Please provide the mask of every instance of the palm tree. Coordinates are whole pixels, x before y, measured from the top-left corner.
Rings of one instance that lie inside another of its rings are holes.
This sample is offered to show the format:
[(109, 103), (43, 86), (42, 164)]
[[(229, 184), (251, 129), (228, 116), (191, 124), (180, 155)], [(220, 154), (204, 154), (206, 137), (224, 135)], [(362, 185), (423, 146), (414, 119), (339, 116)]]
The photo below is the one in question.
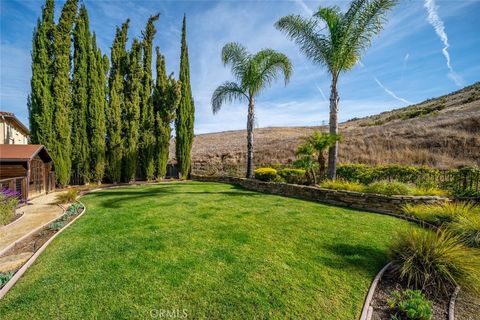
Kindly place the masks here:
[(295, 154), (298, 158), (294, 163), (295, 167), (303, 168), (305, 170), (305, 174), (307, 179), (307, 184), (317, 184), (317, 178), (315, 173), (316, 165), (314, 160), (315, 154), (315, 149), (310, 143), (306, 142), (297, 147)]
[(325, 133), (316, 131), (311, 135), (305, 138), (306, 144), (311, 145), (315, 152), (317, 157), (319, 172), (319, 178), (322, 179), (325, 177), (325, 162), (326, 164), (324, 152), (328, 149), (336, 144), (340, 137), (336, 134)]
[[(331, 75), (330, 109), (329, 130), (331, 134), (338, 134), (338, 117), (339, 97), (337, 86), (340, 74), (353, 68), (360, 60), (362, 55), (370, 45), (373, 37), (380, 33), (386, 20), (386, 14), (397, 2), (397, 0), (353, 0), (346, 12), (341, 12), (337, 6), (319, 8), (312, 18), (306, 19), (297, 15), (286, 16), (277, 21), (275, 26), (298, 44), (302, 52), (315, 63), (326, 67)], [(336, 174), (336, 165), (338, 153), (338, 141), (329, 149), (328, 170), (328, 178), (335, 179)]]
[(280, 73), (283, 73), (283, 77), (286, 85), (289, 80), (293, 70), (291, 62), (287, 56), (271, 49), (264, 49), (254, 54), (250, 54), (245, 47), (238, 43), (227, 43), (222, 50), (222, 60), (225, 65), (230, 65), (233, 74), (238, 82), (225, 82), (214, 91), (211, 102), (214, 115), (221, 109), (223, 102), (244, 101), (248, 102), (247, 133), (247, 169), (246, 178), (253, 178), (253, 147), (254, 115), (254, 102), (259, 93), (278, 79)]

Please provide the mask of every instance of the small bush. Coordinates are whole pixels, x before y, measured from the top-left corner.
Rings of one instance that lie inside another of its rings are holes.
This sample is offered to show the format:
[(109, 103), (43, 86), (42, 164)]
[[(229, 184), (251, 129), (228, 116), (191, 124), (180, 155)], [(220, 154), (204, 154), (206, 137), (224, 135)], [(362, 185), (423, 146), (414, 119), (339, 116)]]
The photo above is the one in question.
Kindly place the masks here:
[(19, 202), (19, 194), (10, 190), (11, 189), (3, 188), (0, 192), (0, 225), (4, 225), (8, 223), (12, 218), (14, 214), (16, 208)]
[(458, 217), (457, 221), (450, 224), (446, 227), (453, 233), (459, 236), (464, 242), (468, 246), (473, 247), (480, 248), (480, 215), (472, 213), (467, 215), (462, 215)]
[(255, 179), (257, 179), (263, 181), (268, 181), (266, 182), (275, 181), (277, 178), (277, 170), (276, 170), (272, 168), (257, 168), (259, 169), (255, 169), (254, 173)]
[(431, 293), (436, 293), (447, 294), (452, 290), (454, 286), (459, 285), (464, 289), (480, 292), (480, 259), (478, 250), (465, 247), (460, 238), (447, 231), (439, 230), (435, 232), (427, 230), (411, 230), (411, 231), (400, 235), (392, 244), (390, 248), (390, 255), (392, 262), (393, 271), (401, 280), (406, 281), (407, 285)]
[(286, 168), (279, 171), (278, 174), (281, 177), (288, 183), (295, 184), (304, 184), (306, 181), (306, 171), (303, 169), (298, 169)]
[(336, 179), (338, 180), (327, 180), (322, 182), (319, 186), (323, 188), (337, 190), (342, 190), (359, 192), (363, 192), (364, 188), (364, 186), (363, 185), (359, 183), (342, 180)]
[(425, 297), (421, 291), (417, 290), (412, 290), (408, 289), (404, 291), (396, 291), (392, 292), (393, 299), (388, 300), (388, 304), (391, 309), (394, 309), (394, 313), (392, 315), (392, 319), (396, 319), (398, 320), (402, 319), (421, 320), (430, 320), (432, 317), (432, 303)]
[(395, 181), (391, 182), (385, 181), (378, 181), (380, 182), (375, 182), (369, 185), (364, 188), (364, 192), (378, 194), (389, 195), (408, 195), (412, 194), (412, 188), (407, 184)]
[(452, 222), (457, 221), (460, 216), (464, 216), (472, 214), (476, 210), (471, 203), (461, 202), (448, 202), (438, 205), (430, 205), (426, 204), (414, 205), (407, 205), (403, 208), (403, 212), (408, 215), (414, 216), (420, 219), (439, 226), (443, 224)]
[(445, 190), (434, 187), (426, 187), (420, 186), (422, 187), (412, 187), (411, 190), (411, 195), (420, 196), (437, 196), (444, 197), (450, 195), (448, 194), (450, 193)]
[(4, 273), (0, 273), (0, 289), (4, 285), (13, 277), (14, 273), (15, 272), (9, 271), (11, 272)]
[(65, 226), (65, 222), (61, 220), (59, 221), (58, 221), (51, 223), (48, 227), (49, 229), (54, 230), (59, 230)]
[(70, 188), (72, 189), (68, 189), (68, 191), (60, 194), (56, 197), (58, 203), (62, 204), (69, 203), (75, 201), (78, 195), (78, 189), (74, 188)]

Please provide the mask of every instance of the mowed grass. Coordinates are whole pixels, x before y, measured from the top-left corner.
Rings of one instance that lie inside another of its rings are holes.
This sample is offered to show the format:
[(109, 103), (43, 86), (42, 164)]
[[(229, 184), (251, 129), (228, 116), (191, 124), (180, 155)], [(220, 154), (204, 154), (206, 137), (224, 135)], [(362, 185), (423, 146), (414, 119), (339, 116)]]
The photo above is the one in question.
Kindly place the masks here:
[(82, 197), (88, 212), (55, 240), (0, 303), (0, 319), (127, 319), (160, 317), (161, 311), (194, 319), (203, 318), (216, 319), (287, 318), (358, 319), (370, 282), (387, 261), (387, 246), (397, 232), (413, 227), (407, 222), (391, 217), (330, 206), (289, 198), (247, 191), (232, 185), (208, 183), (182, 182), (104, 190)]

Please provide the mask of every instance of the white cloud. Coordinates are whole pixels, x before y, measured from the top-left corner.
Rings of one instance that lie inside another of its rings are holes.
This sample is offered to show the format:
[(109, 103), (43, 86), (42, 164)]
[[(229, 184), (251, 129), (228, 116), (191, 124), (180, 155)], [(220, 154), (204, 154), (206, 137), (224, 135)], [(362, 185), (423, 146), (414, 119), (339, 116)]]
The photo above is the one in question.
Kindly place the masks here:
[(443, 22), (440, 18), (438, 14), (437, 7), (434, 0), (425, 0), (424, 6), (428, 13), (427, 21), (434, 27), (436, 33), (442, 42), (444, 46), (442, 52), (446, 60), (446, 64), (449, 71), (448, 77), (458, 86), (462, 86), (464, 85), (463, 81), (459, 75), (452, 68), (450, 55), (448, 51), (449, 46), (448, 37), (445, 31), (445, 27)]

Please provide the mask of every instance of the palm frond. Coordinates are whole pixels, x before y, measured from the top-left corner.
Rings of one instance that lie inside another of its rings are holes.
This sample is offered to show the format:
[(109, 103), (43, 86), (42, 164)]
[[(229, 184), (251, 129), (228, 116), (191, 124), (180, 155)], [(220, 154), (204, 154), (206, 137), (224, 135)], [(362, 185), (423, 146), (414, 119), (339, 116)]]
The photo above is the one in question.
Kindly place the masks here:
[(290, 15), (282, 18), (275, 23), (275, 27), (279, 30), (282, 31), (298, 45), (299, 45), (301, 51), (311, 60), (316, 63), (330, 67), (330, 55), (332, 46), (329, 38), (327, 37), (318, 30), (318, 22), (314, 19), (305, 19), (298, 15)]
[(228, 102), (230, 103), (236, 101), (240, 101), (244, 99), (248, 100), (248, 96), (242, 88), (237, 83), (233, 82), (225, 82), (214, 91), (211, 101), (213, 114), (216, 114), (220, 110), (223, 103)]
[(344, 62), (341, 69), (343, 70), (347, 70), (354, 66), (361, 56), (370, 45), (374, 36), (380, 33), (386, 21), (386, 14), (391, 8), (397, 4), (398, 0), (358, 0), (351, 4), (357, 9), (353, 10), (349, 15), (345, 15), (345, 19), (343, 22), (345, 30), (344, 42), (345, 44), (345, 50), (343, 50), (343, 58)]
[(287, 84), (293, 71), (293, 67), (289, 58), (284, 54), (271, 49), (263, 49), (252, 57), (252, 71), (255, 70), (255, 74), (252, 74), (250, 85), (255, 93), (263, 88), (271, 85), (274, 81), (278, 79), (279, 75), (283, 74), (285, 85)]
[(241, 80), (246, 72), (247, 64), (251, 56), (248, 51), (244, 46), (239, 43), (231, 42), (224, 45), (221, 55), (222, 55), (222, 62), (226, 65), (230, 64), (232, 72), (237, 79), (237, 80)]

